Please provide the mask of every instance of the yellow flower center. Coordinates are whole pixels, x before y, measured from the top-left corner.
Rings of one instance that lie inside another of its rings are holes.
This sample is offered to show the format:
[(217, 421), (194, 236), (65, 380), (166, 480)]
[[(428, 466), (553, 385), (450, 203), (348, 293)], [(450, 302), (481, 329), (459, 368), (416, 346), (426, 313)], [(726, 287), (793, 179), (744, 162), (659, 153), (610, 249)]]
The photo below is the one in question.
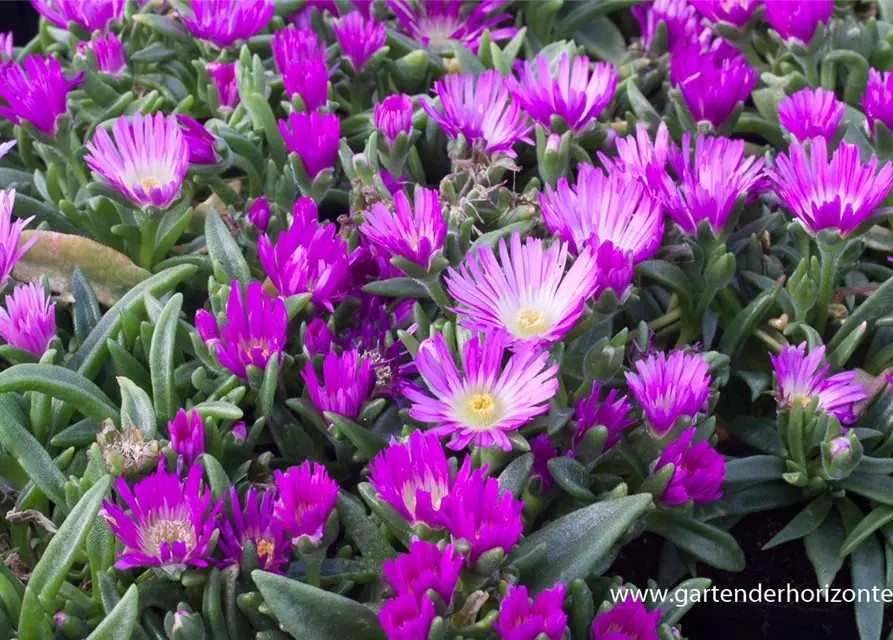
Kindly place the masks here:
[(147, 192), (151, 189), (158, 189), (162, 187), (161, 181), (154, 177), (151, 176), (140, 179), (139, 183), (143, 190)]
[(259, 558), (266, 556), (268, 562), (272, 559), (275, 546), (274, 542), (270, 540), (266, 539), (262, 539), (257, 542), (257, 553)]
[(492, 418), (495, 411), (495, 403), (493, 397), (488, 394), (474, 394), (469, 401), (468, 406), (469, 410), (482, 422), (489, 422)]
[(147, 528), (143, 536), (144, 542), (144, 548), (149, 555), (160, 556), (162, 545), (166, 544), (171, 548), (175, 542), (183, 542), (188, 550), (195, 547), (196, 541), (195, 532), (191, 522), (186, 519), (173, 519), (171, 520), (160, 520), (153, 523)]
[(517, 321), (519, 331), (522, 337), (528, 337), (544, 333), (547, 324), (545, 316), (540, 310), (533, 308), (526, 308), (518, 312)]

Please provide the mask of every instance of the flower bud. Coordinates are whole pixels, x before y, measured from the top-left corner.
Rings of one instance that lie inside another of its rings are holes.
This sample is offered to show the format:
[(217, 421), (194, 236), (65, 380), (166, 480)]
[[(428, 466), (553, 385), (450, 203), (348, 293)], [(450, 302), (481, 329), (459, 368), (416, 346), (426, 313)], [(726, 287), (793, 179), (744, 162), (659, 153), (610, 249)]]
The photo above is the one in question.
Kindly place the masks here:
[(260, 197), (255, 200), (250, 209), (247, 216), (248, 222), (258, 229), (261, 232), (265, 232), (269, 223), (270, 217), (270, 208), (265, 198)]

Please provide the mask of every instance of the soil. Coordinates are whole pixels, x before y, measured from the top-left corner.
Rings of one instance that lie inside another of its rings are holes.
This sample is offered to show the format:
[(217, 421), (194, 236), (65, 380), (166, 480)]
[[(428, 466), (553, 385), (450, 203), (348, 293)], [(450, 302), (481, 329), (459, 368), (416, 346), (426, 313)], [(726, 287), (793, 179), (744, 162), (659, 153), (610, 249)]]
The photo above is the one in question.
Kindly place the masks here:
[[(851, 603), (792, 604), (744, 603), (697, 603), (682, 619), (681, 630), (689, 640), (730, 640), (824, 638), (857, 639), (858, 635)], [(758, 514), (745, 518), (732, 531), (745, 553), (748, 564), (742, 573), (724, 572), (702, 564), (698, 568), (700, 577), (710, 578), (719, 589), (752, 589), (761, 584), (764, 589), (785, 589), (789, 583), (792, 589), (816, 589), (815, 573), (799, 540), (765, 551), (760, 548), (785, 525), (798, 511), (797, 507)], [(611, 571), (642, 588), (649, 578), (656, 575), (663, 542), (659, 537), (648, 534), (625, 546)], [(845, 588), (850, 587), (849, 566), (845, 563), (832, 587)], [(882, 637), (886, 638), (893, 623), (889, 610)]]

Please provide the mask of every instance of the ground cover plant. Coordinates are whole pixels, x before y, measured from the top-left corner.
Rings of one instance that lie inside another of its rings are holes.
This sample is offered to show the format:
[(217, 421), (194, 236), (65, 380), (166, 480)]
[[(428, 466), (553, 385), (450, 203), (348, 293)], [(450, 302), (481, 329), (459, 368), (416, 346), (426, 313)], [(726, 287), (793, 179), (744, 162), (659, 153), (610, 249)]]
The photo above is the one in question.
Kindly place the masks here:
[[(818, 0), (361, 1), (357, 0), (32, 0), (41, 17), (39, 34), (25, 45), (0, 35), (0, 338), (0, 491), (0, 638), (356, 639), (667, 640), (686, 636), (683, 616), (713, 584), (704, 574), (741, 572), (749, 561), (738, 542), (767, 512), (785, 507), (792, 517), (765, 545), (807, 556), (813, 570), (801, 585), (893, 589), (893, 284), (890, 192), (893, 181), (893, 4)], [(889, 632), (882, 597), (855, 602), (845, 636), (874, 640)], [(659, 549), (656, 566), (644, 567), (622, 553), (640, 544)], [(635, 596), (654, 585), (677, 590), (663, 600)]]

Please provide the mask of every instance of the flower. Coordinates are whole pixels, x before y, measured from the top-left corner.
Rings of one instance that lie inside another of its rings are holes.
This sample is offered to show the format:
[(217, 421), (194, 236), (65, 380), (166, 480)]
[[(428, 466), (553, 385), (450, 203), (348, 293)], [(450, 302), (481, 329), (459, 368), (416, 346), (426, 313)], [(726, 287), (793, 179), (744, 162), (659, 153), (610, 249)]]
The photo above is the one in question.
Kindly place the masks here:
[(485, 552), (496, 549), (501, 549), (507, 556), (520, 537), (523, 527), (521, 519), (522, 502), (513, 498), (510, 492), (501, 490), (497, 478), (484, 478), (484, 469), (477, 469), (464, 477), (458, 478), (445, 501), (445, 511), (448, 531), (455, 540), (465, 540), (470, 546), (468, 560), (473, 563)]
[(643, 184), (618, 170), (612, 170), (608, 174), (588, 164), (580, 164), (576, 185), (571, 186), (566, 178), (559, 179), (556, 190), (547, 184), (540, 198), (544, 222), (550, 233), (557, 233), (579, 253), (587, 244), (609, 242), (615, 247), (630, 254), (634, 263), (649, 259), (660, 246), (664, 226), (660, 203)]
[(311, 361), (306, 362), (302, 375), (307, 387), (307, 391), (313, 404), (320, 413), (331, 412), (355, 421), (359, 415), (363, 402), (369, 398), (373, 383), (371, 372), (371, 365), (368, 359), (361, 357), (357, 350), (345, 351), (340, 355), (330, 350), (323, 362), (323, 385), (320, 384)]
[(305, 330), (304, 337), (304, 349), (311, 355), (318, 355), (327, 354), (331, 349), (335, 337), (323, 320), (317, 317), (312, 319)]
[(450, 469), (443, 449), (437, 437), (430, 433), (415, 431), (402, 443), (393, 442), (378, 454), (369, 465), (371, 483), (381, 498), (392, 507), (413, 526), (422, 523), (432, 528), (437, 528), (446, 524), (441, 502), (450, 491)]
[(389, 640), (428, 640), (431, 625), (436, 615), (435, 607), (431, 600), (426, 597), (417, 598), (410, 594), (406, 594), (388, 601), (381, 608), (378, 614), (378, 619), (386, 635)]
[(142, 475), (150, 471), (157, 466), (160, 454), (160, 443), (156, 440), (146, 440), (141, 432), (134, 426), (119, 430), (110, 419), (106, 419), (101, 425), (101, 430), (96, 436), (96, 441), (99, 447), (106, 466), (113, 476), (129, 476)]
[(12, 216), (16, 192), (14, 188), (7, 191), (0, 189), (0, 286), (5, 285), (16, 263), (31, 247), (37, 240), (39, 233), (33, 233), (31, 237), (20, 246), (21, 231), (34, 219), (34, 215), (24, 220), (18, 218), (13, 223)]
[(56, 125), (58, 117), (67, 112), (67, 92), (80, 83), (83, 74), (80, 72), (69, 81), (65, 79), (60, 63), (56, 60), (38, 55), (27, 56), (22, 64), (9, 63), (0, 65), (0, 95), (9, 106), (0, 106), (0, 116), (16, 124), (24, 120), (43, 133), (51, 137), (56, 134)]
[(627, 372), (625, 376), (630, 389), (636, 397), (653, 432), (660, 438), (668, 432), (680, 416), (692, 417), (706, 406), (711, 378), (707, 373), (708, 364), (697, 355), (676, 351), (667, 356), (664, 352), (651, 355), (635, 363), (637, 373)]
[(285, 88), (288, 96), (292, 97), (297, 94), (308, 111), (314, 111), (326, 105), (328, 88), (328, 72), (324, 62), (315, 59), (290, 61), (282, 75)]
[(274, 507), (275, 516), (288, 535), (292, 536), (292, 543), (305, 536), (314, 546), (318, 546), (323, 537), (325, 524), (335, 505), (338, 487), (321, 464), (304, 461), (301, 466), (288, 468), (284, 473), (278, 470), (273, 470), (278, 497)]
[(435, 544), (416, 540), (410, 545), (408, 554), (401, 554), (395, 559), (385, 559), (381, 569), (385, 579), (398, 596), (409, 594), (419, 599), (424, 598), (427, 591), (432, 590), (439, 596), (445, 605), (449, 606), (464, 559), (452, 545), (446, 545), (442, 552)]
[(447, 231), (447, 225), (443, 218), (437, 191), (419, 187), (415, 191), (413, 208), (403, 190), (397, 192), (394, 198), (394, 207), (392, 212), (383, 202), (377, 202), (372, 205), (371, 209), (363, 212), (365, 220), (359, 227), (360, 232), (372, 242), (394, 255), (399, 256), (417, 265), (423, 269), (428, 269), (435, 254), (442, 250)]
[[(15, 288), (11, 295), (6, 295), (6, 309), (0, 308), (0, 335), (9, 345), (29, 352), (39, 357), (43, 355), (56, 332), (55, 313), (55, 304), (39, 284), (32, 282)], [(34, 242), (30, 240), (21, 252), (23, 254)]]
[(319, 42), (317, 35), (310, 29), (296, 29), (293, 25), (274, 33), (271, 45), (273, 56), (280, 73), (284, 75), (291, 64), (297, 62), (314, 60), (325, 63), (329, 60), (325, 45)]
[(123, 477), (119, 477), (115, 485), (116, 491), (130, 513), (110, 500), (103, 502), (103, 514), (118, 541), (124, 545), (124, 553), (114, 566), (118, 571), (140, 566), (157, 566), (179, 570), (191, 566), (208, 567), (209, 544), (217, 526), (217, 516), (223, 500), (215, 503), (209, 490), (202, 491), (201, 480), (203, 469), (200, 465), (192, 465), (184, 482), (174, 473), (167, 473), (161, 460), (155, 473), (137, 482), (132, 491)]
[(173, 421), (169, 421), (167, 427), (170, 440), (170, 449), (184, 460), (184, 467), (190, 467), (205, 450), (204, 445), (204, 424), (198, 412), (194, 409), (187, 414), (185, 410), (181, 408), (177, 412)]
[(883, 201), (893, 184), (893, 168), (888, 161), (876, 172), (878, 161), (874, 155), (867, 164), (862, 164), (857, 145), (841, 143), (829, 162), (826, 142), (822, 137), (811, 140), (809, 153), (798, 143), (791, 144), (787, 154), (779, 153), (773, 170), (769, 172), (780, 202), (794, 214), (810, 234), (815, 235), (824, 228), (838, 229), (842, 235), (847, 235), (866, 220)]
[(631, 254), (614, 245), (609, 240), (597, 244), (597, 239), (593, 239), (589, 246), (595, 259), (596, 269), (598, 274), (597, 285), (593, 293), (593, 299), (599, 300), (604, 292), (609, 289), (613, 291), (617, 299), (623, 299), (635, 273)]
[(192, 16), (182, 13), (181, 18), (189, 31), (193, 36), (212, 43), (219, 48), (229, 47), (237, 41), (248, 39), (266, 26), (273, 14), (275, 4), (270, 0), (191, 0)]
[(560, 116), (575, 134), (582, 132), (601, 112), (610, 102), (614, 95), (617, 81), (617, 70), (612, 63), (595, 63), (590, 71), (590, 59), (586, 56), (575, 56), (572, 64), (566, 51), (558, 61), (557, 68), (553, 74), (547, 55), (538, 55), (533, 62), (524, 61), (517, 80), (513, 76), (508, 79), (508, 85), (514, 97), (531, 117), (550, 130), (552, 116)]
[(818, 23), (827, 24), (833, 12), (834, 6), (834, 0), (764, 0), (765, 10), (763, 16), (767, 23), (786, 41), (799, 41), (805, 45), (810, 43)]
[(567, 626), (567, 616), (562, 610), (565, 591), (565, 585), (558, 583), (551, 589), (542, 591), (533, 598), (532, 605), (525, 586), (509, 586), (506, 594), (500, 604), (498, 621), (494, 621), (493, 627), (504, 640), (534, 640), (544, 635), (550, 640), (561, 640)]
[(231, 515), (223, 518), (220, 529), (219, 545), (226, 557), (220, 564), (221, 567), (241, 564), (245, 545), (251, 542), (256, 550), (260, 570), (282, 574), (280, 567), (287, 562), (289, 554), (288, 541), (279, 523), (274, 516), (274, 506), (275, 492), (265, 490), (258, 505), (257, 488), (252, 487), (245, 493), (244, 510), (240, 505), (235, 488), (231, 486), (229, 493)]
[(548, 461), (558, 456), (558, 451), (552, 444), (548, 435), (542, 434), (530, 441), (531, 452), (533, 455), (533, 464), (531, 474), (531, 478), (539, 478), (544, 491), (553, 485), (553, 481), (552, 476), (548, 468)]
[(381, 102), (374, 105), (373, 118), (373, 124), (383, 135), (388, 146), (392, 145), (400, 133), (410, 134), (412, 130), (413, 100), (408, 94), (394, 94), (386, 97)]
[(323, 170), (332, 169), (340, 140), (340, 121), (335, 114), (315, 112), (309, 114), (305, 112), (297, 113), (291, 112), (286, 120), (279, 120), (278, 125), (288, 150), (296, 153), (300, 157), (308, 177), (312, 182)]
[[(834, 92), (820, 88), (813, 90), (807, 87), (781, 100), (778, 105), (778, 115), (781, 125), (799, 142), (816, 137), (823, 137), (829, 142), (837, 129), (845, 110), (845, 104), (837, 99)], [(863, 100), (869, 123), (873, 131), (873, 119), (869, 106), (865, 104), (865, 95)], [(872, 80), (869, 80), (866, 96), (872, 92)], [(870, 73), (870, 78), (878, 73), (872, 69)]]
[[(876, 121), (882, 122), (889, 130), (893, 130), (893, 73), (887, 72), (882, 73), (871, 67), (869, 71), (869, 77), (865, 92), (862, 96), (862, 104), (870, 131), (874, 134)], [(841, 115), (845, 106), (835, 100), (833, 92), (825, 92), (829, 97), (824, 102), (838, 105)], [(815, 108), (815, 120), (819, 119), (821, 111)], [(840, 115), (836, 119), (840, 121)], [(826, 106), (825, 110), (831, 108)]]
[(624, 430), (635, 423), (628, 415), (632, 407), (625, 395), (618, 398), (619, 391), (615, 388), (609, 391), (604, 400), (600, 400), (603, 383), (597, 380), (593, 382), (592, 390), (588, 396), (582, 397), (576, 402), (574, 418), (578, 424), (573, 439), (573, 448), (578, 447), (587, 432), (598, 425), (603, 426), (607, 431), (607, 437), (603, 447), (606, 452), (622, 439)]
[(668, 444), (655, 465), (653, 473), (657, 473), (668, 464), (676, 465), (665, 491), (660, 499), (664, 505), (679, 505), (691, 501), (695, 503), (708, 503), (723, 497), (721, 488), (724, 478), (725, 470), (724, 457), (718, 454), (705, 440), (689, 447), (696, 430), (693, 426), (686, 430), (675, 440)]
[(331, 222), (318, 223), (316, 204), (309, 198), (299, 198), (294, 207), (292, 223), (287, 230), (279, 235), (274, 246), (268, 235), (260, 235), (257, 242), (259, 262), (279, 293), (285, 297), (305, 293), (311, 293), (311, 302), (332, 311), (334, 307), (332, 302), (339, 297), (351, 280), (346, 243), (337, 233), (335, 226)]
[[(348, 330), (343, 343), (350, 346), (355, 344), (364, 358), (370, 361), (375, 382), (374, 395), (385, 395), (403, 405), (402, 389), (409, 384), (408, 378), (415, 375), (417, 371), (408, 351), (401, 341), (393, 339), (393, 331), (402, 324), (411, 335), (415, 328), (406, 326), (410, 321), (412, 304), (416, 300), (409, 299), (402, 302), (390, 313), (376, 296), (366, 296), (357, 313), (357, 317), (362, 319), (355, 328)], [(401, 314), (407, 317), (401, 319)]]
[(366, 18), (360, 12), (356, 11), (347, 14), (333, 24), (333, 31), (344, 55), (348, 60), (354, 72), (359, 73), (372, 56), (386, 44), (385, 26), (376, 22), (375, 18)]
[(646, 124), (637, 123), (635, 137), (631, 136), (616, 139), (615, 144), (618, 154), (617, 158), (612, 159), (599, 152), (599, 159), (607, 167), (609, 175), (618, 172), (625, 174), (624, 178), (632, 176), (644, 185), (657, 201), (665, 192), (666, 168), (672, 145), (666, 124), (662, 121), (659, 126), (653, 143), (651, 142)]
[(785, 345), (777, 356), (769, 355), (776, 375), (777, 385), (776, 398), (780, 409), (787, 410), (797, 401), (804, 407), (809, 405), (814, 398), (818, 398), (818, 408), (827, 414), (836, 417), (841, 423), (849, 424), (855, 421), (853, 404), (869, 397), (863, 385), (856, 381), (856, 371), (846, 371), (829, 376), (830, 364), (822, 365), (826, 349), (823, 345), (815, 348), (807, 355), (805, 342), (795, 347)]
[(632, 6), (632, 12), (639, 24), (642, 34), (642, 46), (646, 49), (650, 48), (660, 22), (663, 21), (666, 26), (668, 51), (673, 52), (680, 46), (685, 46), (696, 40), (701, 30), (700, 22), (695, 8), (686, 0), (654, 0), (654, 2)]
[(468, 14), (461, 15), (462, 0), (441, 0), (419, 3), (408, 0), (387, 0), (387, 5), (393, 12), (402, 31), (411, 38), (419, 42), (425, 47), (436, 47), (448, 45), (450, 41), (459, 42), (477, 55), (480, 37), (485, 30), (489, 30), (491, 41), (496, 42), (512, 38), (517, 32), (516, 27), (498, 27), (498, 25), (512, 19), (510, 14), (505, 13), (494, 16), (492, 14), (503, 7), (509, 0), (486, 0), (476, 4)]
[(84, 49), (89, 48), (93, 51), (98, 69), (99, 71), (113, 76), (118, 77), (126, 67), (126, 62), (124, 57), (121, 43), (113, 32), (109, 32), (106, 36), (101, 35), (97, 37), (89, 43), (79, 43), (78, 48), (78, 53), (82, 54), (82, 44)]
[(0, 63), (11, 60), (13, 56), (14, 36), (13, 32), (8, 32), (6, 33), (0, 33)]
[(761, 0), (689, 0), (689, 4), (693, 6), (703, 17), (712, 22), (726, 22), (740, 28), (746, 25), (754, 11), (759, 4)]
[(90, 168), (133, 202), (143, 208), (151, 206), (166, 210), (177, 198), (189, 164), (189, 149), (176, 116), (158, 112), (153, 116), (142, 116), (138, 111), (129, 122), (125, 116), (117, 118), (112, 127), (114, 142), (104, 127), (97, 127), (93, 139), (85, 145), (90, 154), (84, 158)]
[(658, 640), (657, 628), (660, 623), (661, 608), (651, 612), (647, 611), (642, 603), (630, 597), (626, 597), (623, 601), (614, 605), (610, 610), (596, 616), (592, 626), (592, 640)]
[(518, 429), (534, 417), (548, 411), (548, 401), (558, 390), (557, 365), (547, 366), (548, 353), (529, 343), (519, 346), (504, 368), (501, 363), (510, 338), (504, 331), (473, 337), (462, 347), (461, 356), (464, 374), (460, 374), (441, 334), (422, 342), (415, 357), (416, 366), (435, 398), (414, 387), (406, 389), (403, 394), (413, 403), (408, 415), (422, 422), (441, 424), (430, 431), (439, 436), (452, 435), (448, 448), (460, 450), (473, 441), (479, 447), (499, 446), (508, 452), (512, 444), (504, 432)]
[(96, 30), (105, 31), (109, 22), (121, 19), (125, 2), (121, 0), (31, 0), (32, 4), (37, 11), (52, 24), (61, 29), (68, 29), (68, 22), (74, 22), (87, 31), (92, 32)]
[(239, 103), (240, 98), (235, 73), (235, 63), (224, 64), (216, 61), (207, 64), (206, 68), (212, 83), (216, 88), (219, 107), (226, 110), (233, 110)]
[(261, 232), (265, 232), (269, 223), (270, 217), (270, 208), (266, 199), (262, 197), (258, 197), (253, 203), (247, 215), (247, 221)]
[(504, 328), (512, 342), (531, 341), (535, 343), (558, 341), (572, 328), (583, 313), (585, 303), (598, 288), (600, 274), (595, 258), (589, 250), (584, 250), (567, 272), (568, 243), (559, 241), (544, 249), (541, 239), (529, 238), (522, 244), (520, 233), (512, 234), (508, 247), (503, 237), (499, 241), (499, 262), (492, 247), (485, 244), (471, 254), (458, 270), (450, 268), (446, 280), (449, 293), (462, 306), (451, 310), (459, 314), (460, 324), (473, 332)]
[(263, 370), (272, 357), (280, 359), (286, 340), (288, 317), (282, 298), (278, 297), (272, 299), (264, 292), (261, 284), (256, 282), (249, 284), (243, 301), (240, 284), (233, 280), (226, 308), (225, 320), (220, 326), (214, 316), (204, 310), (199, 310), (196, 315), (195, 322), (199, 335), (215, 353), (220, 364), (241, 378), (247, 380), (247, 366), (252, 365)]
[(728, 118), (738, 103), (747, 100), (758, 79), (758, 72), (749, 66), (744, 56), (724, 57), (721, 52), (711, 52), (703, 53), (695, 47), (678, 48), (672, 56), (670, 66), (670, 75), (672, 83), (679, 88), (689, 110), (696, 121), (707, 121), (719, 128)]
[(232, 424), (231, 428), (231, 432), (235, 441), (238, 442), (244, 442), (247, 438), (248, 435), (246, 423), (240, 420)]
[(181, 128), (189, 153), (189, 163), (202, 165), (209, 164), (214, 164), (222, 160), (214, 147), (216, 139), (202, 124), (183, 114), (176, 115)]
[(512, 158), (516, 155), (512, 149), (514, 143), (522, 141), (532, 144), (528, 134), (532, 128), (518, 101), (510, 99), (508, 86), (498, 71), (492, 70), (476, 76), (472, 74), (453, 74), (435, 82), (434, 90), (441, 102), (439, 110), (430, 99), (421, 99), (421, 106), (431, 118), (454, 141), (461, 133), (469, 145), (478, 146), (486, 153), (504, 152)]
[(699, 222), (707, 220), (715, 236), (719, 236), (739, 197), (745, 194), (762, 190), (764, 186), (763, 159), (744, 155), (745, 144), (743, 140), (733, 140), (722, 137), (708, 137), (700, 133), (691, 152), (691, 134), (683, 134), (681, 150), (673, 146), (669, 158), (670, 164), (679, 181), (678, 186), (667, 180), (664, 196), (664, 207), (668, 215), (686, 234), (696, 235)]

